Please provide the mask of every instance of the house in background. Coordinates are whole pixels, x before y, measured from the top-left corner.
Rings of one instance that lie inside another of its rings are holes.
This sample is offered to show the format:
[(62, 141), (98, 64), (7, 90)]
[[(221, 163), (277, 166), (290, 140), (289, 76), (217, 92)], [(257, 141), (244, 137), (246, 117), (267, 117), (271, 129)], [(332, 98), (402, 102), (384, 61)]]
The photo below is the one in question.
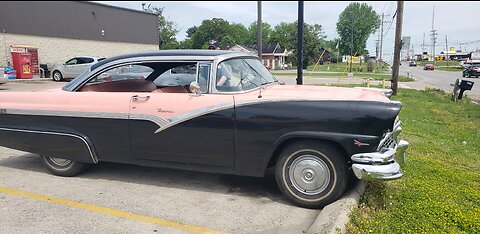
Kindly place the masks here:
[(322, 64), (327, 61), (330, 62), (332, 57), (332, 53), (324, 48), (323, 47), (318, 51), (319, 57), (319, 63)]
[[(269, 69), (274, 69), (285, 68), (289, 66), (286, 61), (287, 56), (289, 56), (291, 52), (288, 51), (280, 46), (279, 43), (273, 43), (269, 44), (264, 44), (262, 47), (262, 60), (264, 65)], [(236, 51), (250, 53), (256, 55), (258, 54), (257, 45), (237, 45), (226, 48), (231, 51)]]

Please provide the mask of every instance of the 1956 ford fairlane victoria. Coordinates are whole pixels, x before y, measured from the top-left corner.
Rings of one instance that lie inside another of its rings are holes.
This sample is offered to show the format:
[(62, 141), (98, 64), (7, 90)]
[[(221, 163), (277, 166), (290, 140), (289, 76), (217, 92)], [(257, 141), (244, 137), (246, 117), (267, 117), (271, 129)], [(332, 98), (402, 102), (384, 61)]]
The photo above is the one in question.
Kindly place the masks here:
[(61, 88), (30, 92), (0, 93), (0, 145), (41, 155), (43, 164), (54, 174), (62, 176), (74, 176), (93, 164), (104, 161), (159, 167), (164, 167), (261, 177), (269, 167), (275, 167), (275, 175), (279, 190), (296, 205), (312, 208), (322, 207), (338, 199), (346, 189), (350, 178), (387, 180), (400, 178), (402, 174), (400, 166), (405, 160), (406, 141), (400, 140), (401, 123), (398, 117), (402, 103), (392, 101), (379, 91), (333, 87), (285, 85), (269, 73), (258, 57), (246, 53), (206, 50), (169, 50), (123, 55), (103, 60)]

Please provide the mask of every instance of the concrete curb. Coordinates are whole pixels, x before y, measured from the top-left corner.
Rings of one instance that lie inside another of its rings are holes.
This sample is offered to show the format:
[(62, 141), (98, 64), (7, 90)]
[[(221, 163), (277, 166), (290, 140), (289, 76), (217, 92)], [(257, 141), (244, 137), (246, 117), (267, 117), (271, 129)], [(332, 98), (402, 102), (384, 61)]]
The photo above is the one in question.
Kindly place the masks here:
[(360, 197), (365, 191), (365, 185), (363, 181), (359, 181), (356, 186), (345, 195), (345, 196), (331, 204), (324, 207), (311, 226), (308, 230), (306, 234), (322, 234), (327, 233), (331, 234), (344, 233), (346, 232), (346, 225), (349, 221), (349, 215), (352, 210), (356, 207), (358, 207)]

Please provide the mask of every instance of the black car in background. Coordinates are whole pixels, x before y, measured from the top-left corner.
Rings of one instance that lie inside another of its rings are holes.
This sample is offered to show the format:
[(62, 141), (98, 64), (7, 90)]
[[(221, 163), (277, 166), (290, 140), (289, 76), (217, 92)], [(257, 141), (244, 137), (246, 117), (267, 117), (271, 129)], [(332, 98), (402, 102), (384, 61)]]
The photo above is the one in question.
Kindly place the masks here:
[(480, 75), (480, 64), (474, 64), (467, 67), (465, 67), (462, 73), (462, 76), (465, 77), (474, 77), (478, 78)]

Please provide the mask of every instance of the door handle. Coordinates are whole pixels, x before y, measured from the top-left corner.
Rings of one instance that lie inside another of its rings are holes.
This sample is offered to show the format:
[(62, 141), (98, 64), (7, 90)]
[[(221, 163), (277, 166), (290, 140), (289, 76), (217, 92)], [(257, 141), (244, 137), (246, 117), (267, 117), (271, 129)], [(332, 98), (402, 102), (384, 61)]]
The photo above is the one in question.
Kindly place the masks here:
[(144, 100), (146, 101), (149, 100), (150, 96), (143, 96), (136, 95), (132, 96), (133, 101)]

